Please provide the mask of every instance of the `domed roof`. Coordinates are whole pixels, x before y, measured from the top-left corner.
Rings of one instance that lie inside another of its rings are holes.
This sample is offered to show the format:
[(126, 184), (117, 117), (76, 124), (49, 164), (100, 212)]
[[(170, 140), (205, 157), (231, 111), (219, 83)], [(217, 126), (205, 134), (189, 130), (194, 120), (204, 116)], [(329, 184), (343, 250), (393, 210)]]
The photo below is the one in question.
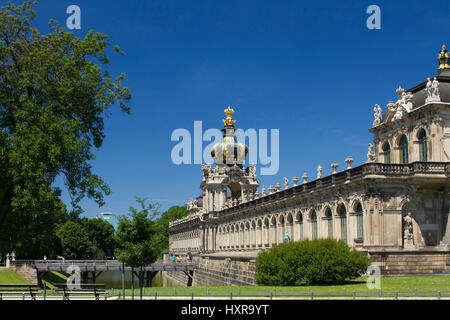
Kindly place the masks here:
[(224, 111), (227, 117), (223, 120), (224, 124), (224, 128), (222, 129), (223, 135), (223, 141), (217, 143), (213, 146), (211, 151), (211, 155), (217, 165), (226, 165), (230, 166), (237, 165), (242, 167), (242, 165), (248, 155), (248, 147), (244, 144), (241, 143), (236, 140), (235, 133), (236, 130), (234, 126), (236, 120), (233, 120), (232, 117), (234, 110), (229, 107)]
[(447, 50), (445, 45), (443, 45), (441, 50), (438, 54), (438, 63), (439, 63), (436, 75), (430, 77), (426, 80), (411, 88), (407, 91), (412, 93), (413, 97), (412, 101), (415, 106), (421, 106), (425, 104), (427, 96), (426, 87), (428, 81), (435, 79), (439, 82), (439, 90), (440, 100), (443, 102), (450, 102), (450, 75), (449, 54)]

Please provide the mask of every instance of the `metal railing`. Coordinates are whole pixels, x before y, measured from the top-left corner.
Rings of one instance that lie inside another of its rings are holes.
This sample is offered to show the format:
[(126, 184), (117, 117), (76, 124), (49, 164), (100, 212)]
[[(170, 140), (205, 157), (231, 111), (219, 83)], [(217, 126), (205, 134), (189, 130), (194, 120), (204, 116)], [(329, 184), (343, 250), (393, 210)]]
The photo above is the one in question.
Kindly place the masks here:
[[(281, 291), (274, 290), (266, 291), (247, 291), (238, 289), (233, 291), (229, 290), (213, 290), (207, 289), (203, 292), (172, 289), (174, 290), (149, 290), (147, 287), (143, 294), (147, 298), (159, 299), (170, 298), (190, 299), (215, 298), (238, 299), (252, 298), (271, 299), (295, 298), (302, 299), (327, 298), (331, 299), (335, 298), (354, 299), (362, 298), (365, 299), (385, 298), (390, 299), (413, 298), (442, 299), (450, 299), (450, 291), (421, 291), (417, 290), (411, 291), (389, 291), (377, 290), (367, 291), (345, 290), (341, 292), (327, 292), (310, 290), (303, 292)], [(126, 290), (124, 295), (120, 289), (117, 293), (119, 299), (127, 299), (131, 297), (131, 292)], [(135, 291), (135, 296), (138, 291)]]

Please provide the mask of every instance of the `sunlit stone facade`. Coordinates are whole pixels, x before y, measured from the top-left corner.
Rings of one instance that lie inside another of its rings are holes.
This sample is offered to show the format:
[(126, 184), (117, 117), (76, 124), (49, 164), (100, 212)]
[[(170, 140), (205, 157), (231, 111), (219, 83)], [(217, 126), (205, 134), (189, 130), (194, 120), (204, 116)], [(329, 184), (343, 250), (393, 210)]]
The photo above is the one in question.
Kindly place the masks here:
[[(317, 179), (307, 182), (307, 176), (299, 183), (296, 177), (291, 184), (286, 179), (282, 188), (278, 185), (267, 192), (259, 189), (254, 165), (244, 169), (241, 164), (245, 156), (234, 153), (235, 164), (218, 164), (214, 167), (207, 165), (202, 166), (203, 180), (201, 184), (202, 196), (188, 203), (188, 216), (169, 224), (170, 252), (183, 253), (189, 251), (210, 257), (237, 257), (243, 255), (256, 257), (258, 252), (285, 241), (300, 241), (304, 239), (325, 238), (342, 239), (349, 245), (365, 252), (387, 273), (389, 256), (403, 258), (391, 263), (391, 270), (398, 268), (399, 273), (426, 273), (450, 271), (446, 264), (450, 264), (450, 222), (448, 218), (450, 205), (450, 70), (447, 53), (444, 47), (439, 54), (439, 67), (437, 75), (408, 90), (397, 89), (398, 98), (397, 102), (389, 102), (384, 113), (377, 104), (374, 109), (374, 123), (370, 130), (374, 135), (373, 145), (369, 145), (368, 160), (365, 164), (351, 168), (352, 159), (347, 159), (347, 169), (322, 177), (320, 172)], [(427, 254), (425, 259), (437, 259), (436, 268), (422, 272), (408, 269), (402, 262), (406, 253), (416, 255)], [(224, 139), (234, 134), (234, 123), (225, 124)]]

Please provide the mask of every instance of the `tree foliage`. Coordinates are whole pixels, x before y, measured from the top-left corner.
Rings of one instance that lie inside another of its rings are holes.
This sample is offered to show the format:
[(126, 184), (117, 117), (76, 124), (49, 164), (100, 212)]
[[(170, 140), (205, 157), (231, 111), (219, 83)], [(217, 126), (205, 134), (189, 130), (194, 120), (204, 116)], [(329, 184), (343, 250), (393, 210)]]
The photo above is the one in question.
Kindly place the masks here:
[(89, 240), (92, 244), (92, 258), (96, 260), (101, 260), (105, 259), (109, 257), (110, 258), (114, 256), (114, 240), (115, 232), (114, 228), (110, 223), (99, 218), (87, 219), (89, 218), (81, 218), (80, 223), (87, 231)]
[(187, 213), (185, 206), (171, 206), (168, 210), (161, 214), (161, 215), (156, 221), (156, 225), (155, 244), (157, 247), (157, 254), (158, 258), (162, 258), (163, 251), (169, 248), (169, 232), (168, 234), (169, 227), (169, 223), (178, 219), (185, 217)]
[(258, 284), (262, 285), (281, 286), (293, 286), (317, 284), (341, 284), (348, 280), (357, 278), (365, 273), (371, 261), (362, 253), (350, 248), (345, 242), (332, 239), (317, 239), (315, 240), (307, 240), (299, 242), (293, 242), (276, 245), (269, 250), (263, 251), (259, 253), (255, 265), (256, 273), (255, 277)]
[(62, 176), (71, 198), (71, 204), (76, 210), (81, 199), (86, 196), (103, 206), (104, 196), (111, 192), (104, 180), (92, 172), (90, 161), (94, 159), (93, 148), (100, 148), (104, 139), (104, 120), (110, 106), (117, 105), (126, 113), (131, 112), (127, 105), (131, 97), (128, 88), (123, 87), (124, 75), (114, 76), (105, 70), (109, 60), (107, 54), (108, 44), (106, 35), (89, 31), (82, 40), (53, 21), (49, 23), (51, 32), (42, 34), (31, 24), (36, 15), (34, 11), (36, 4), (29, 0), (18, 6), (10, 2), (0, 9), (0, 251), (10, 250), (10, 242), (21, 238), (15, 253), (22, 258), (33, 258), (45, 251), (44, 239), (37, 234), (52, 231), (65, 208), (59, 199), (62, 191), (54, 186), (55, 178)]
[(92, 243), (89, 239), (89, 235), (87, 231), (83, 226), (78, 223), (71, 221), (67, 221), (67, 222), (59, 226), (56, 231), (56, 236), (60, 239), (62, 248), (62, 254), (65, 259), (91, 259), (92, 255)]
[(119, 217), (119, 222), (118, 229), (116, 233), (116, 254), (119, 260), (132, 267), (138, 267), (148, 265), (156, 260), (157, 254), (154, 236), (157, 230), (155, 219), (159, 214), (158, 210), (160, 206), (157, 204), (147, 203), (147, 198), (137, 198), (136, 201), (141, 208), (137, 209), (131, 206), (129, 215), (124, 215)]

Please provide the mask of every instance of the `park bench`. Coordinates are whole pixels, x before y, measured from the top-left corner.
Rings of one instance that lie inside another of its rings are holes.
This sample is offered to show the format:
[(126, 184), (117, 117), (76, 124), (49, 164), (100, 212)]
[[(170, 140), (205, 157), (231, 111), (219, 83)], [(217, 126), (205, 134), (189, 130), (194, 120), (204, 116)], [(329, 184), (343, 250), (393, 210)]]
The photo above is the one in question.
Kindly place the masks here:
[(80, 284), (75, 286), (80, 286), (77, 288), (71, 287), (76, 285), (72, 284), (70, 285), (65, 283), (63, 284), (55, 284), (55, 291), (63, 295), (63, 300), (69, 300), (71, 295), (94, 295), (96, 300), (100, 300), (100, 295), (106, 295), (105, 284)]
[(8, 294), (6, 295), (17, 294), (23, 294), (21, 295), (29, 294), (32, 300), (36, 300), (36, 295), (42, 292), (37, 285), (20, 285), (4, 284), (0, 284), (0, 300), (3, 300), (3, 295)]

